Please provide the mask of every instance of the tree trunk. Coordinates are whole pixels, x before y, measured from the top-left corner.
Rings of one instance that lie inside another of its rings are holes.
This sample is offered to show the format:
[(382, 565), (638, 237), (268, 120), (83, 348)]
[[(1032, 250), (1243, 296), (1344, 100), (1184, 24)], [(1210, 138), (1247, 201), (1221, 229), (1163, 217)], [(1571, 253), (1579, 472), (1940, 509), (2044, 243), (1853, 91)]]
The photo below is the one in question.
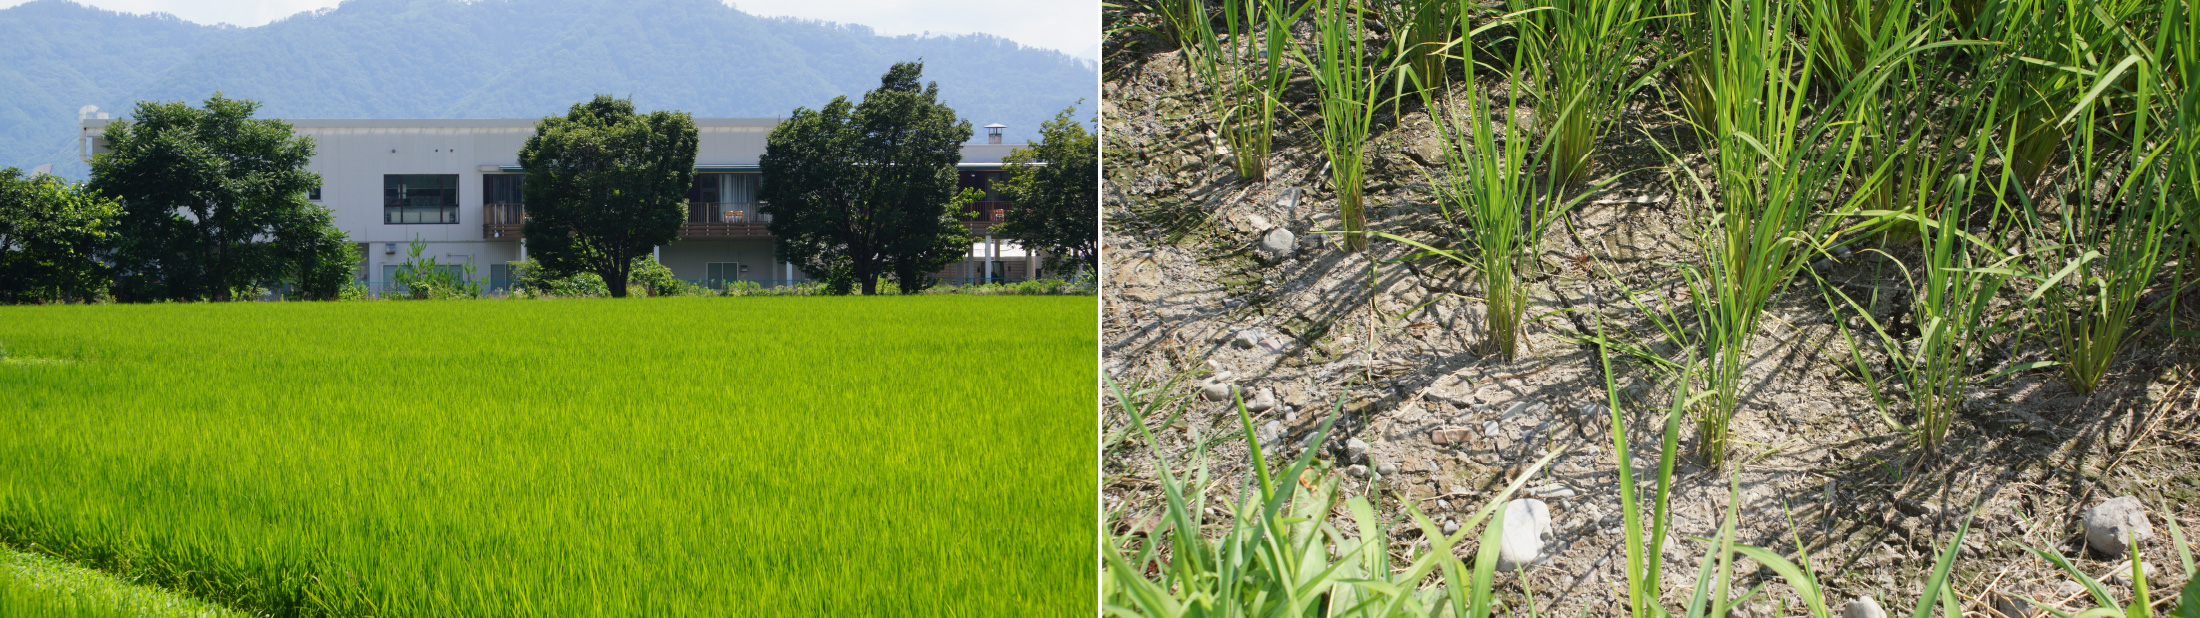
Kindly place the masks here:
[(605, 282), (610, 293), (613, 298), (625, 298), (628, 294), (628, 275), (625, 268), (614, 268), (610, 276), (605, 276)]

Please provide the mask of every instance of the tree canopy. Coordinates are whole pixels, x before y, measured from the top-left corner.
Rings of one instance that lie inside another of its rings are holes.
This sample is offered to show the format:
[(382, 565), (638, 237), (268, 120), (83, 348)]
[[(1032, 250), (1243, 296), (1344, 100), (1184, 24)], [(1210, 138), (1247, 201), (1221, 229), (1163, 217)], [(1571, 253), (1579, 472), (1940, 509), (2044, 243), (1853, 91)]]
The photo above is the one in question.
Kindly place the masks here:
[(289, 286), (310, 298), (332, 298), (349, 278), (356, 261), (329, 210), (308, 200), (305, 193), (320, 183), (319, 175), (304, 170), (314, 151), (312, 139), (295, 136), (288, 124), (272, 119), (252, 119), (257, 102), (226, 98), (218, 92), (198, 109), (181, 102), (139, 102), (130, 122), (110, 123), (104, 133), (111, 152), (94, 157), (89, 188), (123, 203), (113, 257), (116, 296), (125, 300), (229, 300), (244, 290)]
[(613, 297), (625, 297), (635, 258), (650, 254), (655, 247), (675, 240), (686, 216), (686, 195), (694, 176), (699, 134), (689, 114), (662, 110), (638, 115), (631, 101), (598, 94), (592, 101), (574, 104), (566, 116), (543, 118), (518, 155), (526, 174), (522, 197), (528, 219), (521, 228), (530, 256), (547, 272), (559, 277), (581, 271), (594, 272), (606, 282)]
[(1049, 255), (1046, 267), (1052, 272), (1075, 266), (1097, 269), (1099, 224), (1097, 198), (1098, 148), (1095, 134), (1086, 130), (1084, 124), (1073, 118), (1075, 107), (1065, 109), (1043, 127), (1041, 141), (1013, 151), (1003, 159), (1010, 173), (1006, 180), (995, 185), (996, 190), (1014, 204), (1001, 224), (993, 228), (996, 235), (1013, 240), (1027, 249), (1045, 250)]
[(120, 204), (53, 175), (25, 176), (16, 168), (0, 169), (0, 303), (95, 300), (107, 291), (107, 268), (100, 260), (113, 239), (112, 230), (123, 208)]
[(776, 256), (814, 278), (835, 282), (840, 290), (859, 285), (863, 294), (875, 294), (877, 279), (892, 274), (903, 292), (919, 291), (933, 283), (931, 274), (963, 257), (971, 242), (959, 216), (981, 193), (956, 191), (956, 166), (961, 160), (961, 144), (972, 135), (971, 125), (940, 101), (937, 83), (920, 83), (922, 62), (895, 63), (858, 105), (838, 96), (820, 110), (798, 108), (770, 134), (762, 158), (761, 211), (770, 215)]

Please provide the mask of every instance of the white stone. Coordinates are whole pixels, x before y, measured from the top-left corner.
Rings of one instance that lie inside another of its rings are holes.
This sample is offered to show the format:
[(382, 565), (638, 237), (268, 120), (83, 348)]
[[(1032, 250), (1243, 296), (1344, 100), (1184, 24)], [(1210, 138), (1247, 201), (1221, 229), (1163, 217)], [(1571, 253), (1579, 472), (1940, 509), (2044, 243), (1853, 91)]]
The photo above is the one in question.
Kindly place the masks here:
[(1247, 216), (1248, 222), (1254, 230), (1265, 230), (1272, 227), (1272, 223), (1265, 217), (1259, 214), (1251, 214)]
[(1443, 527), (1443, 533), (1447, 535), (1455, 534), (1458, 530), (1460, 526), (1455, 520), (1447, 520)]
[(1347, 461), (1359, 462), (1364, 461), (1370, 448), (1369, 444), (1361, 440), (1355, 438), (1347, 440), (1346, 447)]
[(1845, 605), (1842, 611), (1842, 618), (1885, 618), (1885, 612), (1871, 596), (1864, 596), (1853, 599)]
[(1356, 477), (1366, 477), (1369, 473), (1367, 466), (1358, 464), (1350, 465), (1346, 470), (1347, 474)]
[(1387, 476), (1396, 474), (1398, 470), (1397, 466), (1393, 463), (1385, 462), (1377, 466), (1377, 470), (1379, 473)]
[(2104, 502), (2086, 511), (2083, 520), (2088, 545), (2101, 555), (2111, 558), (2128, 556), (2131, 542), (2143, 543), (2152, 537), (2152, 531), (2144, 505), (2133, 496), (2121, 496)]
[(1222, 382), (1210, 381), (1202, 384), (1201, 389), (1202, 396), (1207, 400), (1219, 402), (1230, 400), (1231, 394), (1234, 389), (1232, 385)]
[(1286, 228), (1275, 228), (1269, 230), (1261, 236), (1257, 249), (1263, 258), (1272, 261), (1279, 261), (1290, 256), (1295, 253), (1297, 238), (1295, 234)]
[(1277, 403), (1272, 389), (1263, 388), (1257, 391), (1252, 398), (1246, 402), (1246, 411), (1253, 413), (1258, 413), (1274, 408)]
[(1550, 524), (1550, 511), (1544, 502), (1534, 499), (1518, 499), (1508, 503), (1504, 510), (1503, 528), (1496, 568), (1500, 571), (1510, 572), (1520, 570), (1539, 559)]
[(1231, 344), (1235, 347), (1243, 349), (1249, 349), (1255, 346), (1263, 338), (1263, 334), (1259, 330), (1253, 329), (1247, 329), (1237, 332), (1231, 340)]

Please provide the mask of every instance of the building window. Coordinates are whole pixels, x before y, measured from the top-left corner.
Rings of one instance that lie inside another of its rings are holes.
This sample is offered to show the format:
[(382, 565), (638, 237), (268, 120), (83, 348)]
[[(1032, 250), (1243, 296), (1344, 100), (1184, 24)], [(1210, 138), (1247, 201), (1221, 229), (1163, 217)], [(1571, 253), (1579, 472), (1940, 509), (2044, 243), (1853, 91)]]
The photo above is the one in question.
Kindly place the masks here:
[(311, 201), (322, 201), (322, 187), (318, 182), (310, 188), (308, 192), (308, 199)]
[(490, 174), (484, 176), (483, 189), (483, 204), (520, 204), (522, 200), (522, 190), (525, 174)]
[(484, 211), (483, 224), (507, 224), (514, 225), (523, 223), (522, 197), (525, 174), (490, 174), (483, 177), (483, 199)]
[(738, 263), (728, 262), (713, 262), (706, 264), (706, 281), (713, 282), (719, 282), (732, 281), (741, 279), (742, 269)]
[(458, 224), (458, 175), (385, 175), (385, 224)]

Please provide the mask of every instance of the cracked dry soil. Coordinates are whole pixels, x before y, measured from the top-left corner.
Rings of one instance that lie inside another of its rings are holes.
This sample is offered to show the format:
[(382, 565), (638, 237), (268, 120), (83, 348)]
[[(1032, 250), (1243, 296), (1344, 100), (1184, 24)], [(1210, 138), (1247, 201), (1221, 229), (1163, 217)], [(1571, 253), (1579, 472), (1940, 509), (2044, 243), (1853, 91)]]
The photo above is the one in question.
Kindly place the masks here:
[[(1671, 174), (1705, 159), (1654, 87), (1637, 93), (1594, 158), (1598, 176), (1625, 172), (1572, 214), (1572, 229), (1551, 230), (1517, 361), (1477, 352), (1480, 303), (1467, 272), (1379, 239), (1365, 253), (1344, 251), (1336, 239), (1335, 196), (1325, 173), (1310, 82), (1292, 85), (1265, 181), (1239, 179), (1218, 152), (1181, 58), (1151, 37), (1117, 31), (1109, 36), (1103, 87), (1104, 210), (1103, 367), (1118, 383), (1157, 383), (1202, 371), (1225, 370), (1247, 394), (1269, 388), (1281, 405), (1254, 415), (1254, 424), (1276, 432), (1269, 457), (1292, 457), (1311, 447), (1333, 462), (1349, 438), (1370, 444), (1369, 463), (1396, 468), (1377, 480), (1347, 475), (1348, 493), (1366, 495), (1392, 517), (1409, 501), (1439, 521), (1480, 506), (1523, 466), (1553, 448), (1565, 452), (1527, 484), (1572, 496), (1549, 498), (1555, 537), (1528, 574), (1540, 613), (1625, 614), (1616, 465), (1597, 354), (1577, 338), (1585, 319), (1602, 319), (1613, 336), (1653, 341), (1653, 329), (1635, 309), (1618, 304), (1612, 275), (1632, 288), (1673, 291), (1675, 267), (1695, 255)], [(2184, 581), (2161, 518), (2200, 529), (2200, 474), (2192, 343), (2166, 334), (2165, 316), (2150, 316), (2098, 392), (2081, 396), (2043, 370), (1979, 380), (1942, 451), (1921, 457), (1883, 425), (1814, 284), (1805, 279), (1781, 291), (1770, 306), (1733, 428), (1736, 450), (1726, 470), (1706, 470), (1687, 456), (1695, 431), (1683, 422), (1682, 461), (1676, 471), (1665, 599), (1677, 605), (1692, 588), (1704, 546), (1682, 535), (1714, 536), (1727, 506), (1729, 473), (1739, 478), (1738, 540), (1793, 556), (1798, 539), (1830, 590), (1829, 604), (1869, 594), (1897, 613), (1912, 606), (1936, 552), (1977, 504), (1953, 584), (1967, 611), (1985, 615), (1988, 591), (2029, 596), (2077, 609), (2087, 600), (2064, 592), (2065, 576), (2018, 544), (2059, 552), (2100, 578), (2118, 562), (2084, 551), (2081, 511), (2113, 496), (2136, 495), (2153, 509), (2157, 535), (2143, 550), (2166, 586)], [(1368, 227), (1447, 248), (1458, 241), (1428, 183), (1442, 162), (1426, 111), (1409, 104), (1381, 115), (1367, 155)], [(1234, 410), (1192, 395), (1182, 418), (1156, 431), (1160, 456), (1181, 467), (1196, 438), (1210, 443), (1211, 491), (1226, 506), (1249, 464)], [(1105, 525), (1114, 536), (1149, 530), (1160, 507), (1154, 452), (1132, 435), (1103, 452)], [(1654, 466), (1665, 395), (1652, 371), (1614, 355), (1614, 371), (1638, 465)], [(1852, 291), (1889, 290), (1896, 280), (1887, 258), (1862, 250), (1827, 277)], [(1748, 613), (1800, 615), (1790, 590), (1745, 560), (1738, 582), (1773, 581)], [(1982, 377), (2041, 356), (2036, 344), (2004, 337), (1975, 371)], [(1292, 256), (1270, 261), (1254, 249), (1268, 227), (1288, 228), (1300, 239)], [(1128, 415), (1109, 397), (1102, 435), (1127, 436)], [(1305, 444), (1333, 406), (1344, 410), (1329, 444)], [(1390, 539), (1395, 553), (1424, 540), (1402, 528)], [(1518, 581), (1500, 577), (1509, 605), (1522, 601)], [(1230, 343), (1247, 329), (1259, 332), (1250, 348)], [(1681, 155), (1669, 164), (1653, 140)]]

